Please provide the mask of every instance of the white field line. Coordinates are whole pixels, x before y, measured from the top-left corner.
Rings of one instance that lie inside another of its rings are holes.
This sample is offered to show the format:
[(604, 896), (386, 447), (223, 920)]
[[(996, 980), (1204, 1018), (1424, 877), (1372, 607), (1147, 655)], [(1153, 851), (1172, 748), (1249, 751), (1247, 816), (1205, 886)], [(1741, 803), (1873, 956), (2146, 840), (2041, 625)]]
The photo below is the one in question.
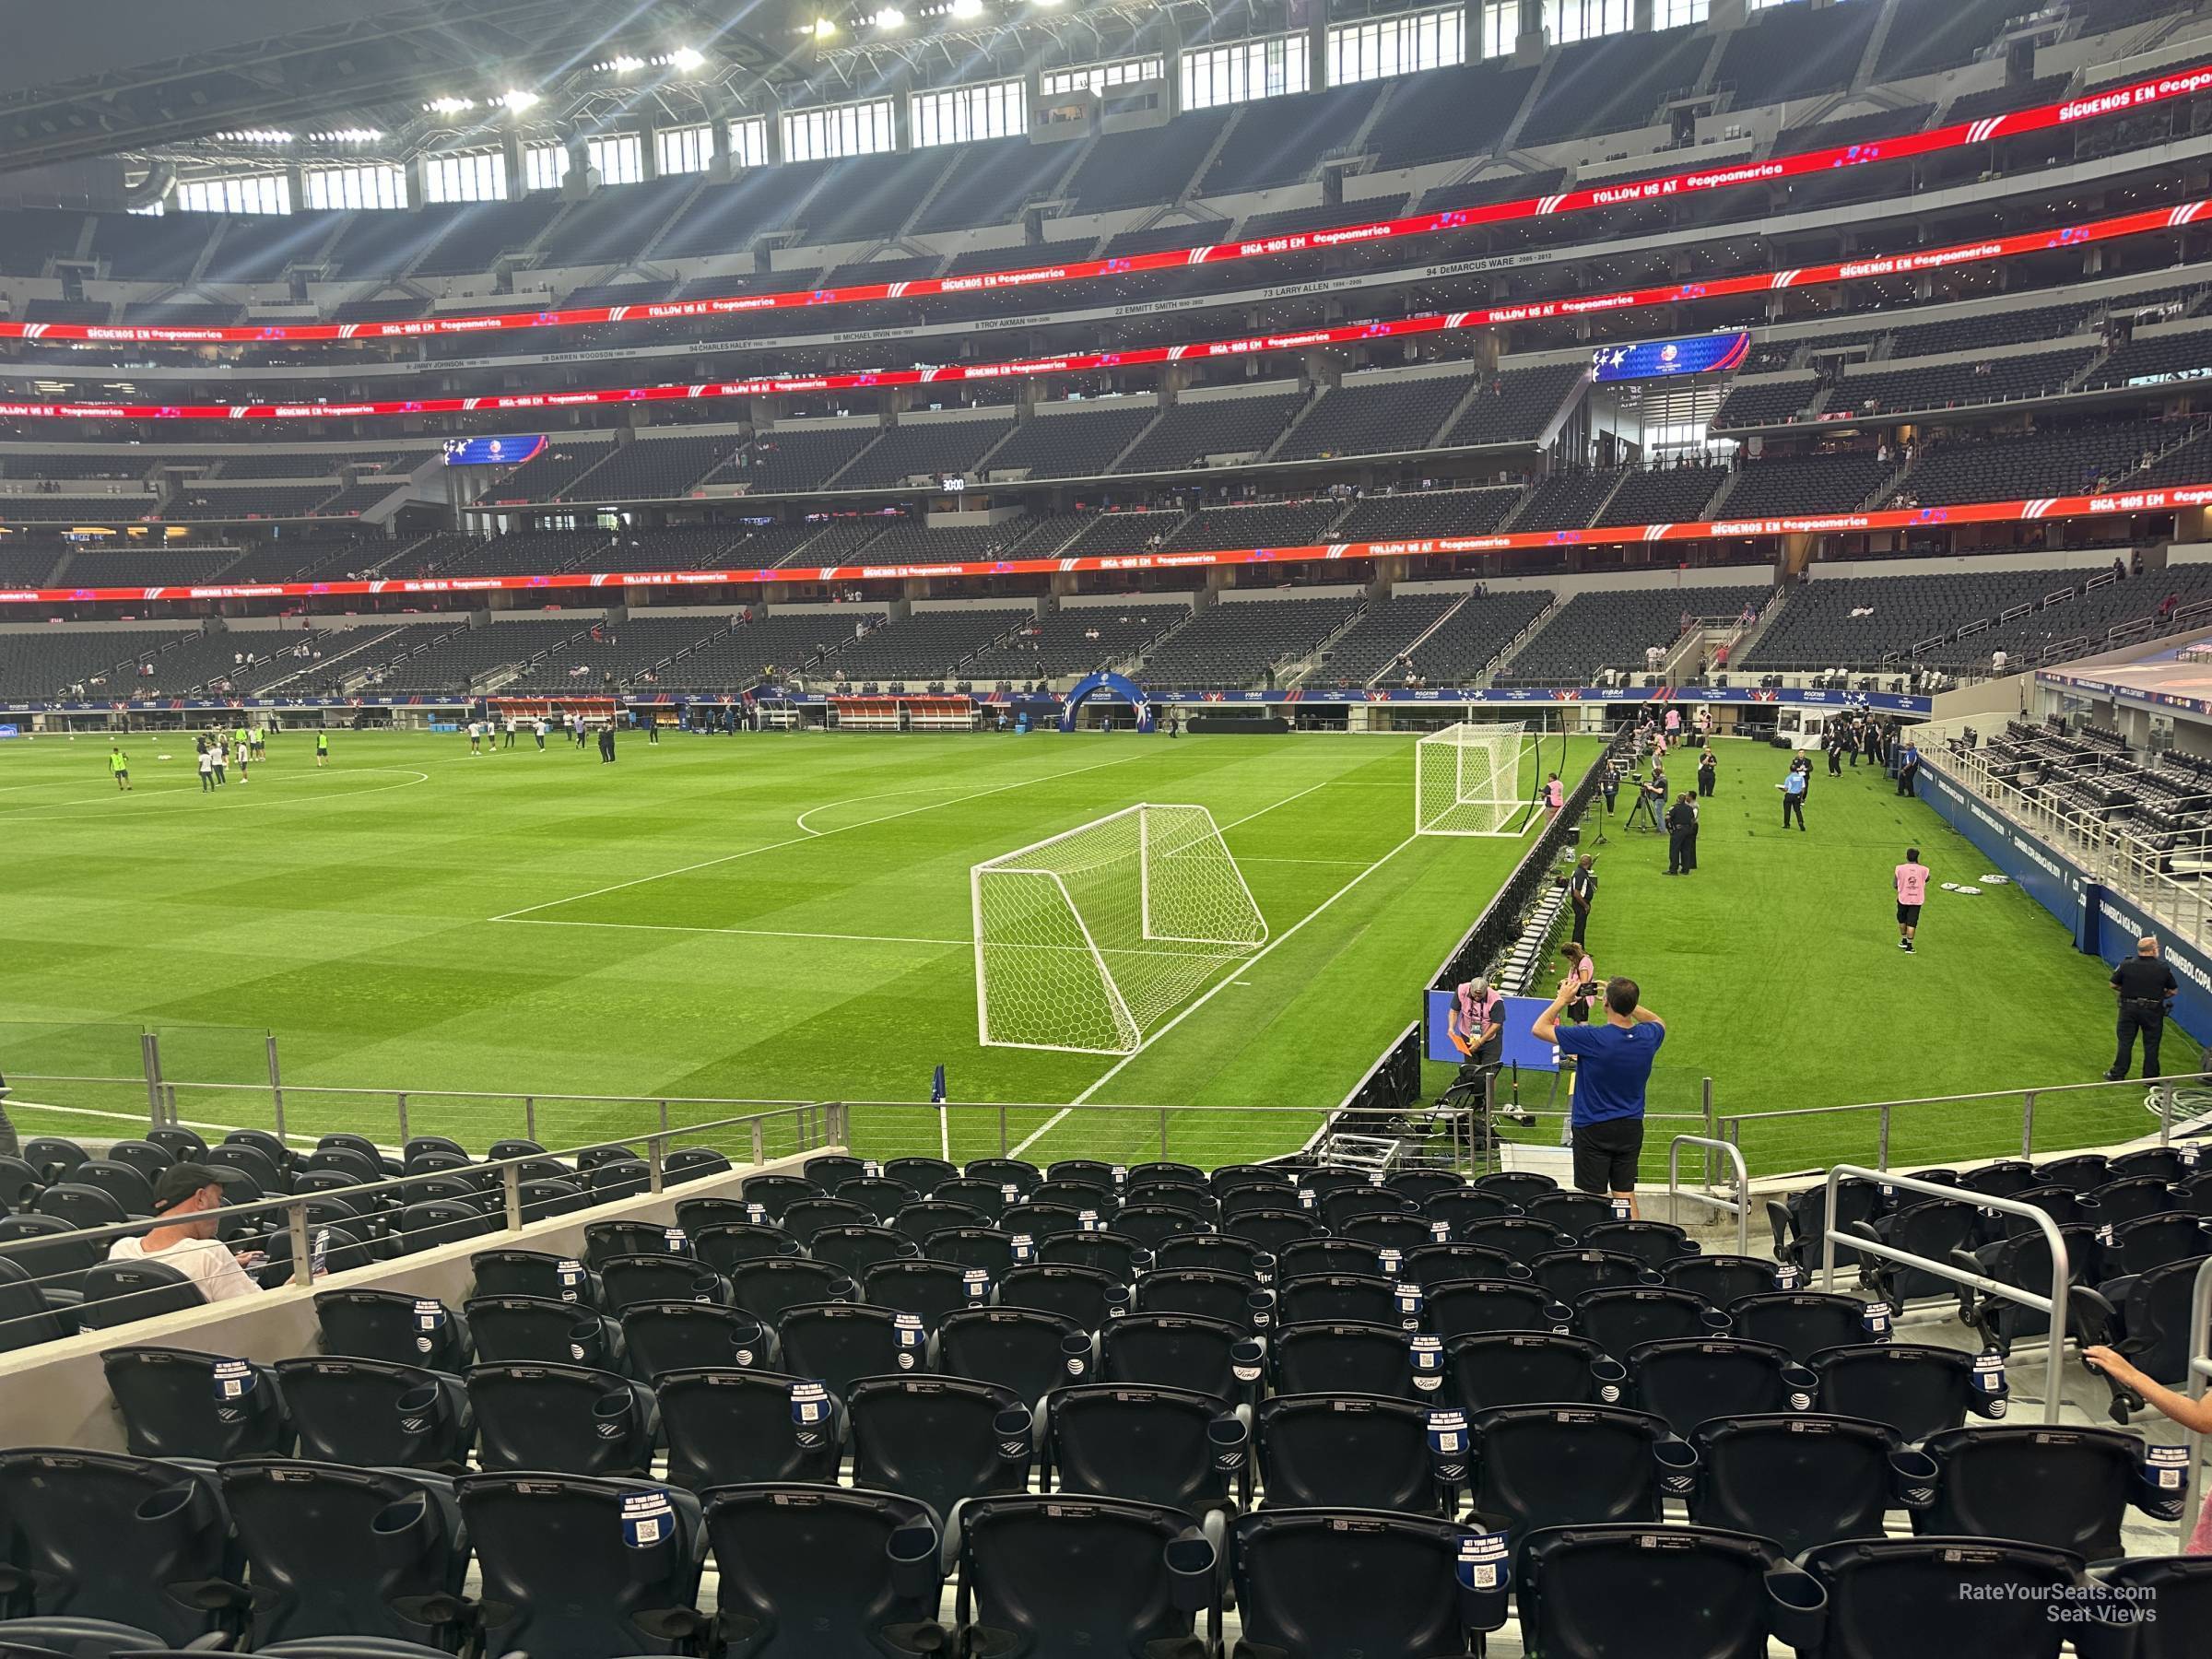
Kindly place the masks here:
[[(196, 795), (210, 793), (191, 785), (174, 785), (143, 791), (112, 792), (106, 794), (1, 809), (0, 821), (38, 821), (41, 815), (91, 803), (114, 800), (140, 793), (157, 795), (188, 794)], [(328, 795), (274, 801), (274, 806), (328, 806), (338, 800), (349, 799), (429, 782), (429, 774), (408, 767), (358, 768), (343, 776), (363, 776), (377, 773), (404, 772), (408, 775), (399, 782), (381, 784), (366, 789), (347, 789)], [(230, 798), (208, 806), (204, 810), (239, 810), (267, 804), (267, 795), (255, 795), (246, 799)], [(314, 773), (295, 773), (270, 780), (270, 784), (304, 782)], [(216, 793), (229, 798), (232, 787), (227, 784)], [(251, 791), (252, 783), (241, 781), (236, 787)], [(71, 817), (92, 816), (86, 813), (64, 813)]]
[[(1192, 1015), (1206, 1006), (1216, 994), (1238, 981), (1225, 978), (1218, 982), (1154, 1032), (1143, 1039), (1137, 1048), (1117, 1061), (1065, 1107), (1007, 1154), (1018, 1158), (1089, 1100), (1119, 1073)], [(1251, 956), (1240, 959), (1239, 972), (1248, 972), (1280, 945), (1286, 943), (1383, 865), (1423, 837), (1408, 836), (1361, 871), (1285, 931), (1276, 935)]]
[(549, 909), (782, 849), (1012, 791), (1143, 759), (1141, 753), (1015, 782), (828, 830), (813, 831), (653, 874), (509, 912), (487, 919), (491, 922), (508, 922)]

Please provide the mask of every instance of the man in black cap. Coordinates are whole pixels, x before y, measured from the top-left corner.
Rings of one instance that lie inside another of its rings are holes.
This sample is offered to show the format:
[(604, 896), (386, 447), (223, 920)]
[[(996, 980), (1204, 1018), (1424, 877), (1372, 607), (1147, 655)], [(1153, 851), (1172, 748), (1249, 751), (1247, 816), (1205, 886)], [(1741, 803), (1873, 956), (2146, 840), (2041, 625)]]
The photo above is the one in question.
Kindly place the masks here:
[(161, 1222), (141, 1236), (117, 1240), (109, 1252), (110, 1261), (149, 1260), (173, 1268), (194, 1281), (205, 1300), (211, 1302), (259, 1295), (260, 1288), (228, 1248), (216, 1240), (223, 1192), (217, 1171), (206, 1165), (183, 1161), (162, 1171), (154, 1184), (153, 1208)]
[(2112, 1067), (2104, 1075), (2108, 1081), (2124, 1080), (2132, 1059), (2136, 1034), (2142, 1033), (2144, 1058), (2142, 1076), (2147, 1079), (2159, 1077), (2159, 1052), (2165, 1020), (2179, 986), (2169, 966), (2160, 959), (2158, 938), (2147, 935), (2139, 938), (2136, 957), (2122, 962), (2109, 980), (2118, 997), (2117, 1052)]

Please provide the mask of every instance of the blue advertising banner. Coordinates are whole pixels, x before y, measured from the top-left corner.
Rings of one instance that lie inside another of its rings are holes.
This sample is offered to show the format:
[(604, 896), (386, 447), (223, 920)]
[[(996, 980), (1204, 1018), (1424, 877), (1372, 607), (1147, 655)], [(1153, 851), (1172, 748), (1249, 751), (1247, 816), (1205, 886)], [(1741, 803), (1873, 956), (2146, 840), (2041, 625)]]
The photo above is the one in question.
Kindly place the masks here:
[(1594, 353), (1594, 379), (1601, 383), (1724, 371), (1740, 367), (1747, 356), (1750, 335), (1745, 331), (1729, 332), (1608, 347)]
[(543, 451), (547, 441), (545, 435), (473, 437), (446, 440), (443, 448), (443, 463), (450, 466), (515, 465), (530, 460)]
[(2074, 861), (1971, 795), (1963, 787), (1924, 760), (1920, 796), (1993, 864), (2071, 931), (2077, 949), (2114, 965), (2136, 953), (2138, 938), (2155, 935), (2180, 986), (2172, 1017), (2198, 1043), (2212, 1044), (2212, 956), (2180, 940), (2131, 900), (2092, 881)]
[[(1526, 1071), (1557, 1072), (1560, 1066), (1556, 1046), (1537, 1040), (1530, 1030), (1535, 1020), (1548, 1006), (1549, 998), (1507, 996), (1502, 999), (1502, 1063)], [(1449, 1027), (1455, 992), (1430, 988), (1427, 993), (1427, 1055), (1430, 1060), (1458, 1065), (1465, 1058), (1451, 1041)]]

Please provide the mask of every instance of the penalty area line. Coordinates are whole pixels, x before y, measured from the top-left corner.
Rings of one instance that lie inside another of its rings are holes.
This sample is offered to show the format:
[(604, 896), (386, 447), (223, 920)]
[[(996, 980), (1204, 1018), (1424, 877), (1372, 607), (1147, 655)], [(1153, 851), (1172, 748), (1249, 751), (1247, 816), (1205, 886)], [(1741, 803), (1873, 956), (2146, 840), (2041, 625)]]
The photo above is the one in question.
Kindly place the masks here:
[[(1251, 982), (1225, 977), (1218, 982), (1109, 1068), (1041, 1127), (1008, 1152), (1008, 1157), (1018, 1157), (1072, 1114), (1074, 1110), (1088, 1103), (1105, 1084), (1230, 985)], [(1240, 959), (1242, 969), (1247, 971), (1326, 912), (1375, 872), (1422, 838), (1417, 835), (1406, 838), (1355, 876), (1292, 925), (1273, 937), (1253, 955)]]
[(1041, 783), (1047, 783), (1088, 771), (1128, 763), (1145, 757), (1140, 753), (1029, 778), (834, 829), (806, 833), (559, 899), (524, 907), (486, 919), (498, 924), (529, 916), (536, 912), (769, 853), (894, 821), (900, 818), (958, 805)]

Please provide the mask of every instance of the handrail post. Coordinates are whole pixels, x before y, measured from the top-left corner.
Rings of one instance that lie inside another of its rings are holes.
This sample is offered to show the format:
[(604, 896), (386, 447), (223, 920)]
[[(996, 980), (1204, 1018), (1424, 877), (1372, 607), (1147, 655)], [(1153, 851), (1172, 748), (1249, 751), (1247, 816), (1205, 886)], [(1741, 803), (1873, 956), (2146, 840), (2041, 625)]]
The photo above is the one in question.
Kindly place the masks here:
[(665, 1178), (665, 1141), (662, 1135), (648, 1137), (649, 1192), (657, 1195), (664, 1191)]
[(2034, 1152), (2034, 1141), (2033, 1131), (2036, 1091), (2031, 1089), (2024, 1092), (2023, 1129), (2022, 1134), (2022, 1158), (2031, 1159)]
[[(1748, 1171), (1739, 1149), (1720, 1138), (1677, 1135), (1669, 1142), (1669, 1222), (1675, 1222), (1679, 1192), (1679, 1158), (1684, 1146), (1698, 1146), (1703, 1148), (1706, 1160), (1710, 1165), (1716, 1151), (1726, 1153), (1734, 1167), (1735, 1181), (1735, 1198), (1733, 1205), (1736, 1224), (1736, 1255), (1747, 1254), (1749, 1188)], [(1712, 1196), (1691, 1194), (1688, 1196), (1718, 1208), (1725, 1206), (1726, 1201)]]
[(396, 1116), (398, 1137), (404, 1153), (405, 1145), (410, 1137), (409, 1129), (407, 1096), (406, 1092), (397, 1092), (395, 1096)]
[(1009, 1140), (1006, 1106), (1001, 1101), (997, 1110), (997, 1116), (999, 1156), (1003, 1158), (1008, 1156)]
[(509, 1230), (518, 1230), (524, 1224), (520, 1188), (520, 1167), (510, 1162), (501, 1171), (502, 1192), (506, 1226)]
[(1159, 1155), (1164, 1163), (1169, 1159), (1169, 1109), (1163, 1106), (1159, 1112)]
[(278, 1055), (276, 1036), (272, 1030), (265, 1034), (266, 1065), (272, 1100), (274, 1132), (279, 1141), (286, 1139), (286, 1113)]
[(751, 1123), (751, 1162), (756, 1169), (765, 1164), (764, 1125), (762, 1120), (756, 1118)]
[(141, 1057), (148, 1100), (149, 1126), (159, 1126), (163, 1122), (162, 1078), (159, 1053), (158, 1036), (154, 1031), (141, 1030)]
[[(2160, 1104), (2159, 1143), (2161, 1147), (2169, 1146), (2171, 1136), (2176, 1091), (2171, 1080), (2162, 1079), (2158, 1087)], [(2194, 1351), (2201, 1352), (2201, 1348)]]
[(535, 1097), (526, 1096), (524, 1102), (524, 1137), (534, 1142), (537, 1140), (535, 1118)]
[(1889, 1169), (1892, 1123), (1892, 1110), (1890, 1102), (1884, 1102), (1880, 1108), (1878, 1119), (1877, 1167), (1885, 1171)]
[[(2046, 1361), (2045, 1421), (2060, 1422), (2064, 1391), (2064, 1349), (2066, 1337), (2071, 1265), (2064, 1235), (2048, 1211), (2014, 1200), (1848, 1164), (1838, 1164), (1829, 1171), (1823, 1192), (1822, 1289), (1834, 1291), (1837, 1243), (1846, 1242), (1862, 1253), (1912, 1265), (1944, 1278), (2046, 1312), (2050, 1323)], [(1846, 1239), (1835, 1224), (1836, 1198), (1845, 1176), (1886, 1182), (1889, 1186), (1948, 1203), (1962, 1203), (2028, 1218), (2043, 1233), (2051, 1255), (2053, 1280), (2049, 1298), (1938, 1262), (1872, 1240)]]
[(307, 1223), (306, 1202), (302, 1200), (287, 1206), (286, 1216), (293, 1265), (292, 1285), (312, 1284), (312, 1245)]
[[(1703, 1137), (1709, 1142), (1716, 1138), (1713, 1079), (1709, 1076), (1703, 1077), (1701, 1085), (1701, 1101), (1703, 1120)], [(1717, 1174), (1717, 1164), (1712, 1152), (1709, 1148), (1703, 1157), (1704, 1171), (1704, 1190), (1711, 1194)]]

